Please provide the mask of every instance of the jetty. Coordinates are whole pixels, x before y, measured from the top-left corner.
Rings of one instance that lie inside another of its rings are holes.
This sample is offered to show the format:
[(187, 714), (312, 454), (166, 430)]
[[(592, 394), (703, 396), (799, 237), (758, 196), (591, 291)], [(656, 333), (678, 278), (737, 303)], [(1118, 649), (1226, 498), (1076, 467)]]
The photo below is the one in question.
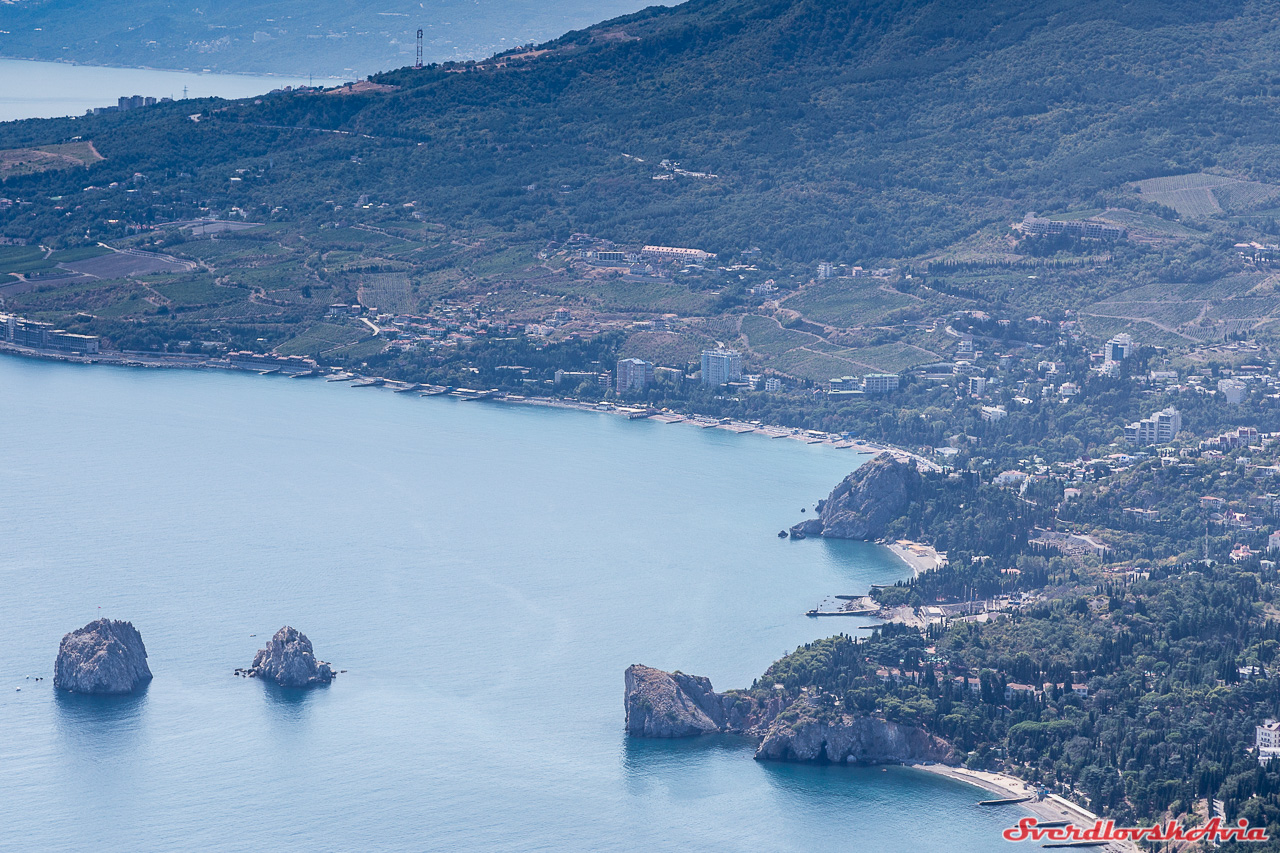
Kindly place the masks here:
[(811, 609), (804, 614), (809, 617), (848, 616), (864, 616), (873, 615), (878, 611), (874, 609), (826, 611), (815, 609)]
[(983, 806), (993, 806), (1017, 804), (1030, 801), (1035, 798), (1029, 796), (1022, 796), (1018, 797), (1012, 797), (979, 801), (976, 805)]

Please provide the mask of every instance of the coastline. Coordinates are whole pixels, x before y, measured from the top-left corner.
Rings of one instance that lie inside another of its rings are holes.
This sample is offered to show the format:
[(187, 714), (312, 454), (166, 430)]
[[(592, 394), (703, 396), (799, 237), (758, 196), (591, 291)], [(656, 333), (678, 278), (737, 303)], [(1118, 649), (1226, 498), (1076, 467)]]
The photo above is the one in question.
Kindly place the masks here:
[[(1035, 796), (1035, 788), (1029, 783), (1007, 774), (989, 771), (978, 771), (938, 764), (916, 764), (905, 765), (911, 768), (968, 784), (996, 795), (1000, 798)], [(1043, 821), (1069, 821), (1082, 829), (1091, 827), (1100, 817), (1054, 793), (1041, 800), (1033, 800), (1017, 804)], [(1133, 842), (1112, 842), (1092, 848), (1113, 853), (1142, 853)], [(1012, 819), (1010, 826), (1016, 825), (1017, 821)]]
[(929, 545), (909, 540), (898, 540), (893, 542), (885, 541), (879, 542), (913, 570), (914, 576), (918, 578), (922, 573), (934, 571), (947, 564), (947, 557)]
[[(672, 410), (586, 402), (561, 398), (495, 394), (482, 399), (514, 405), (529, 405), (626, 416), (630, 419), (653, 419), (667, 424), (681, 423), (703, 428), (719, 428), (737, 434), (752, 434), (772, 439), (785, 438), (846, 449), (871, 457), (887, 453), (900, 460), (912, 459), (924, 470), (940, 470), (936, 463), (901, 447), (796, 427), (731, 421), (724, 423), (711, 417)], [(47, 351), (0, 342), (0, 354), (74, 364), (167, 369), (220, 370), (262, 374), (272, 372), (238, 367), (226, 361), (206, 356), (162, 353), (104, 352), (89, 356)], [(333, 368), (320, 368), (318, 375), (330, 380), (337, 378), (359, 384), (375, 384), (394, 391), (409, 391), (415, 384), (383, 377), (344, 373)]]

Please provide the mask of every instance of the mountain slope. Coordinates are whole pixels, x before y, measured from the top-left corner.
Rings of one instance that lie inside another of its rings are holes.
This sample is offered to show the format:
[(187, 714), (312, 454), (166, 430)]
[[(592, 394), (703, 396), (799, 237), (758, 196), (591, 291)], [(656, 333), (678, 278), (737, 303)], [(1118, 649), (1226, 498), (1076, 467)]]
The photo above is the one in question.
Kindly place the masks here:
[[(672, 9), (652, 8), (550, 41), (533, 57), (462, 68), (405, 69), (376, 79), (400, 88), (390, 93), (351, 96), (281, 95), (213, 110), (199, 123), (186, 120), (191, 104), (72, 122), (27, 123), (3, 129), (3, 147), (91, 135), (108, 161), (95, 167), (96, 182), (142, 173), (189, 172), (181, 188), (200, 195), (210, 210), (287, 208), (283, 216), (329, 216), (361, 195), (394, 205), (412, 202), (431, 219), (553, 236), (583, 230), (613, 239), (698, 245), (713, 251), (756, 244), (797, 259), (903, 257), (950, 243), (987, 224), (1114, 198), (1128, 181), (1211, 168), (1263, 182), (1278, 180), (1279, 37), (1275, 3), (1033, 2), (1018, 4), (948, 0), (875, 0), (839, 6), (808, 0), (697, 0)], [(12, 184), (55, 195), (83, 186), (84, 178), (47, 175)], [(5, 223), (14, 236), (38, 236), (39, 209)], [(182, 213), (177, 184), (149, 178), (162, 203)], [(261, 180), (227, 183), (230, 168), (263, 169)], [(711, 178), (678, 174), (657, 165), (665, 158)], [(131, 216), (145, 216), (141, 198), (119, 200)], [(284, 128), (334, 129), (347, 135)]]

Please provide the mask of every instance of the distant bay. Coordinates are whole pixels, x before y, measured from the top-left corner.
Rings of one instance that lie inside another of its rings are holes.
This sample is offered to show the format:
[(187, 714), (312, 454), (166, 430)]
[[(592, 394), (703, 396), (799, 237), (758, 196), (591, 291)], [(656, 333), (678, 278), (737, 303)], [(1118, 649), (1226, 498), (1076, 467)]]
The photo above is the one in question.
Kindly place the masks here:
[[(309, 79), (260, 75), (202, 73), (146, 69), (105, 67), (0, 58), (0, 121), (82, 115), (91, 108), (115, 105), (119, 97), (136, 95), (182, 99), (185, 91), (188, 98), (222, 97), (239, 98), (263, 94), (273, 89), (307, 84)], [(337, 80), (315, 80), (318, 84), (333, 85)]]

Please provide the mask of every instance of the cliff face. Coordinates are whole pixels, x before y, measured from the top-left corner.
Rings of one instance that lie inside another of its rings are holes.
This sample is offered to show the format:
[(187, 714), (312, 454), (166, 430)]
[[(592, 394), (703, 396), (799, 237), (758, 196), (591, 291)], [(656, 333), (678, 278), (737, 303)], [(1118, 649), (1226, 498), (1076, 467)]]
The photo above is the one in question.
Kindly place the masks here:
[(631, 736), (664, 738), (693, 736), (725, 730), (726, 713), (720, 696), (714, 692), (708, 679), (679, 673), (669, 673), (642, 665), (631, 665), (625, 672), (625, 687), (626, 730)]
[(870, 717), (855, 717), (844, 715), (824, 719), (802, 708), (799, 718), (785, 721), (775, 720), (769, 728), (758, 748), (755, 757), (761, 760), (846, 763), (874, 763), (928, 761), (952, 763), (956, 760), (953, 749), (949, 743), (921, 729)]
[(921, 476), (913, 463), (898, 461), (886, 454), (866, 463), (845, 478), (822, 504), (821, 515), (821, 534), (826, 537), (849, 539), (872, 540), (881, 537), (889, 524), (904, 513), (913, 499), (918, 496), (921, 484)]
[(285, 687), (299, 688), (319, 684), (328, 684), (335, 676), (329, 664), (316, 660), (310, 640), (303, 634), (290, 626), (284, 626), (274, 635), (265, 648), (257, 651), (250, 671), (257, 676), (268, 678)]
[[(789, 703), (779, 694), (761, 703), (747, 694), (734, 693), (716, 694), (707, 678), (666, 672), (642, 665), (631, 665), (625, 672), (626, 731), (631, 737), (688, 737), (719, 732), (762, 736), (755, 758), (765, 760), (865, 763), (909, 761), (935, 761), (947, 763), (954, 761), (951, 744), (920, 729), (868, 717), (822, 715), (802, 700)], [(783, 711), (794, 710), (783, 722), (777, 719)]]
[(147, 663), (147, 655), (140, 633), (128, 622), (100, 619), (63, 636), (55, 665), (54, 685), (56, 689), (85, 694), (126, 694), (138, 689), (153, 678)]

